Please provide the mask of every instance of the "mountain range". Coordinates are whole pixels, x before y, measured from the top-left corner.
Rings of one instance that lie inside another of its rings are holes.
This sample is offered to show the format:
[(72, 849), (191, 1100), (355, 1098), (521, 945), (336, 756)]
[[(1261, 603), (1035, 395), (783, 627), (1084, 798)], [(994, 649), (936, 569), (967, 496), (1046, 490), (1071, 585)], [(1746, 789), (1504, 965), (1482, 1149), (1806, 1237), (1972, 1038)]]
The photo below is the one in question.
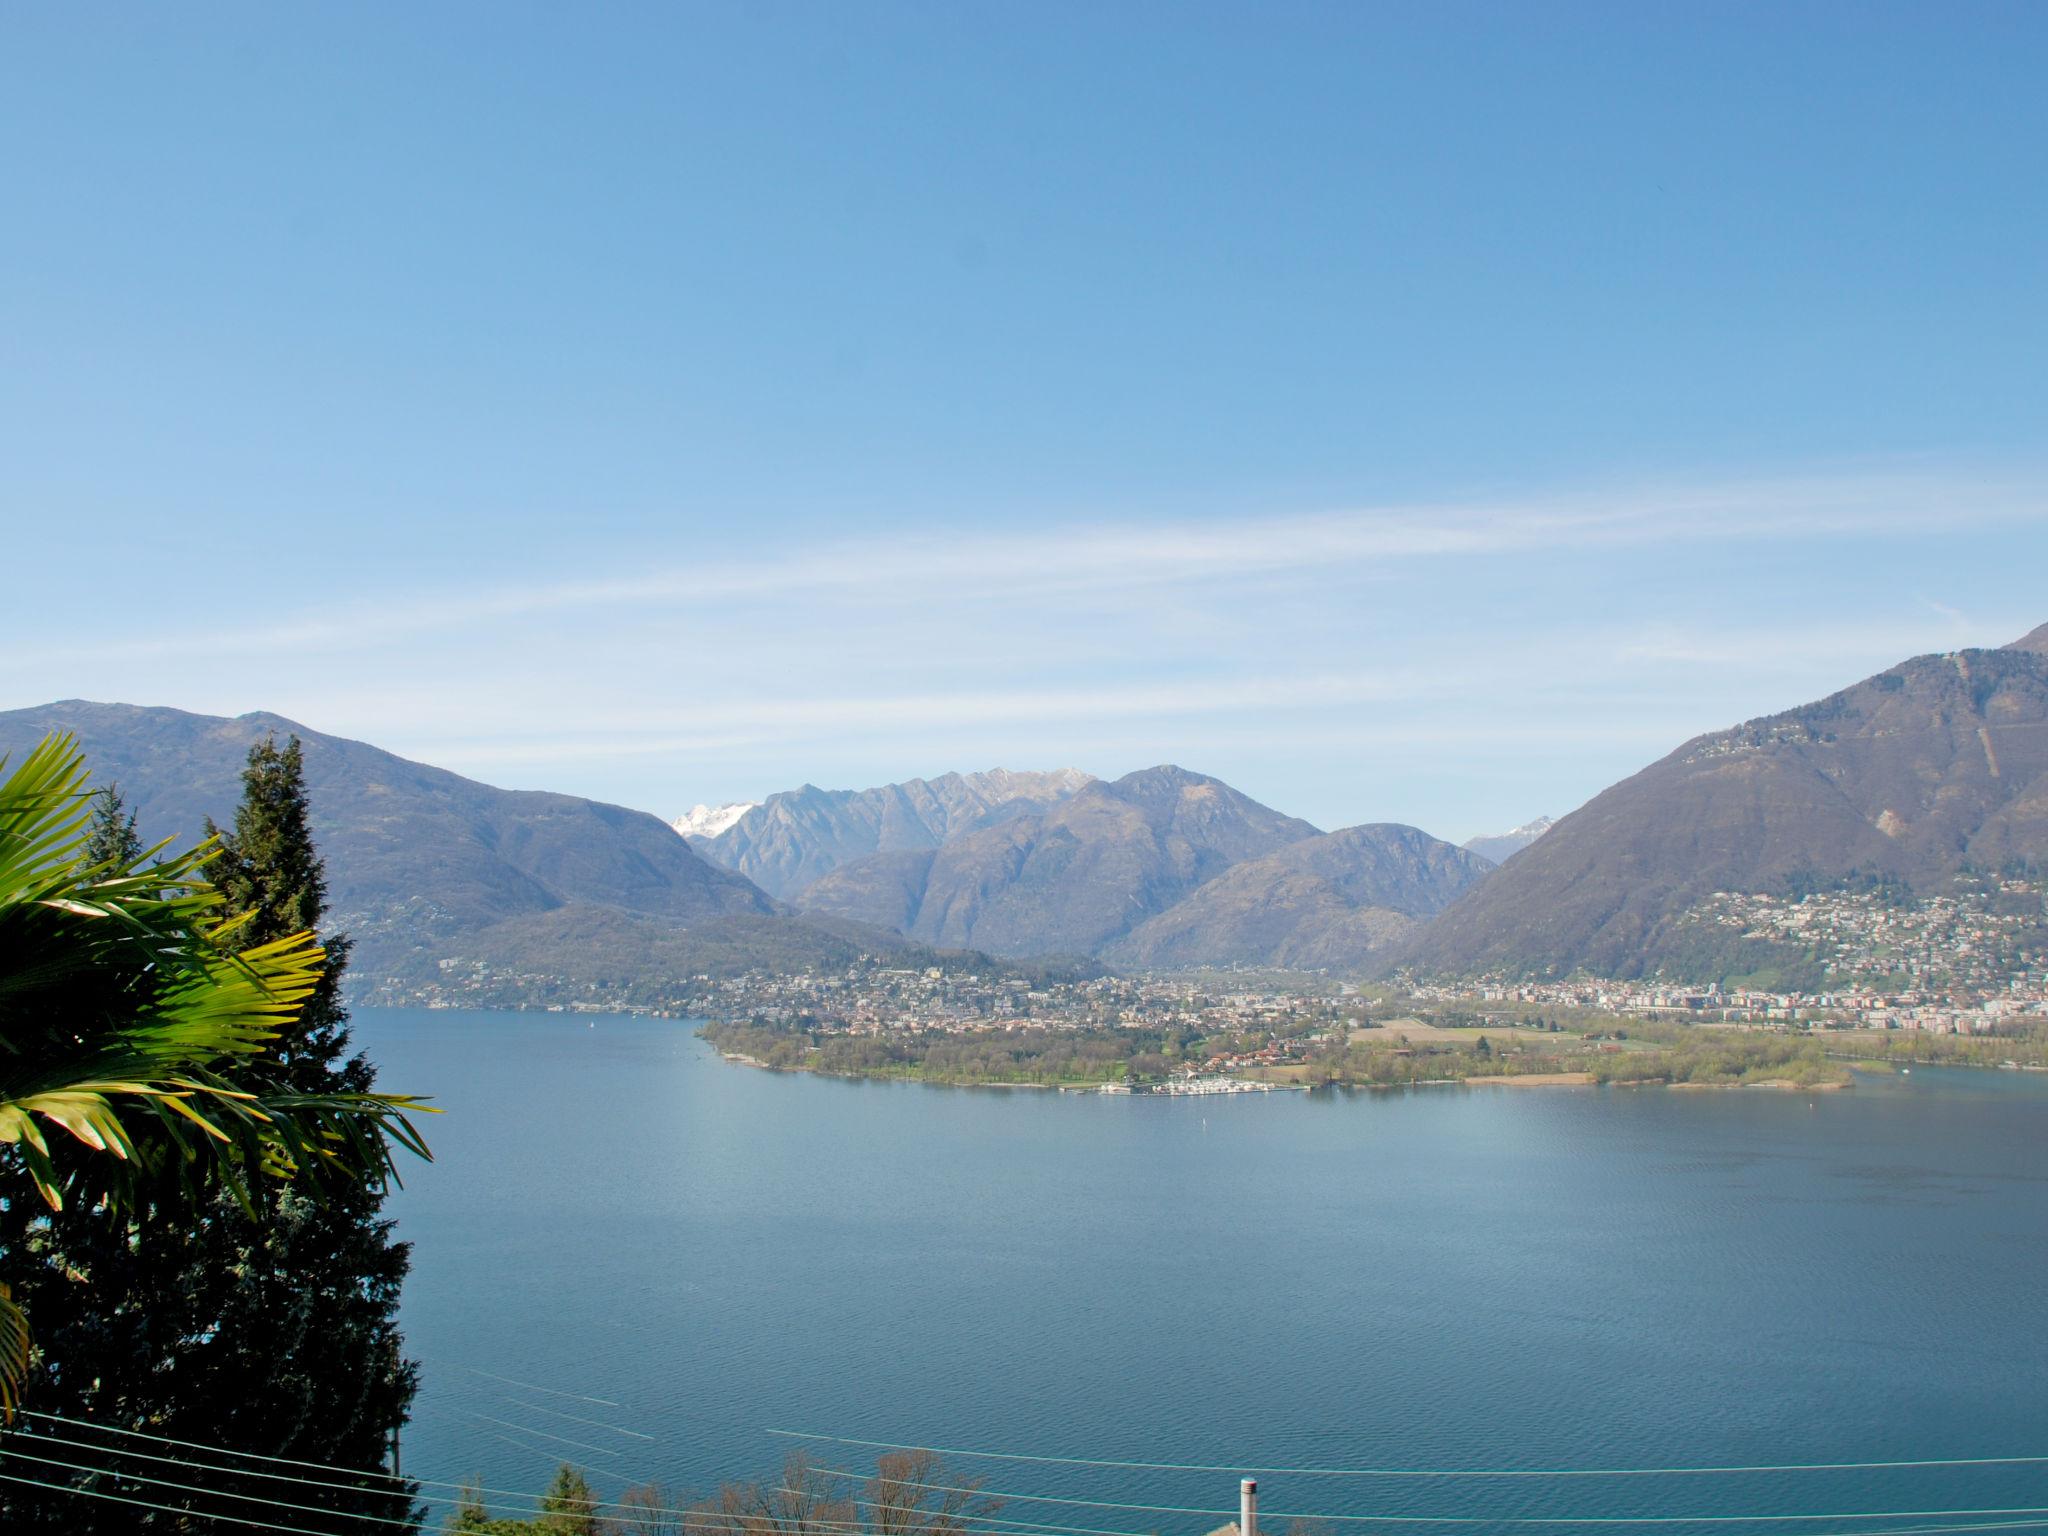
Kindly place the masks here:
[(716, 806), (700, 803), (670, 823), (672, 828), (681, 835), (694, 840), (714, 838), (728, 829), (749, 811), (756, 808), (757, 802), (735, 802)]
[(741, 876), (707, 861), (655, 815), (566, 795), (498, 789), (264, 712), (223, 719), (165, 708), (66, 701), (0, 714), (0, 754), (15, 761), (47, 733), (70, 732), (80, 741), (97, 782), (116, 782), (147, 844), (170, 838), (183, 847), (199, 840), (206, 819), (231, 824), (249, 746), (266, 736), (301, 738), (313, 826), (328, 871), (331, 921), (355, 940), (351, 978), (360, 985), (434, 976), (443, 962), (489, 957), (574, 982), (609, 982), (658, 954), (673, 974), (732, 971), (758, 964), (838, 963), (851, 952), (911, 948), (898, 936), (802, 919)]
[(1782, 893), (1794, 883), (1883, 877), (1927, 895), (1963, 868), (2048, 863), (2048, 624), (2009, 646), (1914, 657), (1815, 703), (1696, 738), (1571, 813), (1442, 913), (1399, 958), (1421, 971), (1563, 974), (1576, 970), (1625, 977), (1663, 968), (1704, 978), (1722, 962), (1686, 921), (1687, 912), (1716, 891)]
[(118, 781), (147, 839), (197, 840), (205, 818), (231, 818), (249, 745), (268, 734), (301, 738), (316, 832), (328, 865), (333, 919), (356, 939), (356, 980), (400, 984), (479, 964), (614, 993), (647, 978), (839, 966), (864, 951), (922, 964), (941, 952), (1134, 967), (1279, 966), (1370, 972), (1721, 976), (1731, 964), (1690, 916), (1714, 892), (1774, 893), (1845, 880), (1881, 880), (1928, 895), (1963, 868), (2048, 864), (2048, 625), (2007, 647), (1915, 657), (1817, 702), (1695, 738), (1570, 814), (1456, 848), (1412, 827), (1375, 823), (1326, 833), (1202, 774), (1167, 764), (1103, 781), (1080, 771), (955, 773), (849, 792), (804, 786), (751, 805), (700, 807), (673, 826), (647, 813), (559, 794), (502, 790), (265, 713), (223, 719), (169, 709), (70, 701), (0, 714), (0, 752), (15, 758), (50, 731), (74, 732), (100, 781)]
[[(894, 930), (921, 942), (1015, 957), (1090, 956), (1125, 965), (1163, 968), (1217, 964), (1357, 969), (1408, 938), (1416, 927), (1484, 874), (1489, 863), (1413, 828), (1384, 825), (1328, 833), (1253, 801), (1222, 781), (1169, 764), (1104, 781), (1072, 769), (1033, 774), (998, 770), (844, 791), (803, 788), (770, 796), (715, 836), (693, 836), (693, 845), (809, 913)], [(715, 813), (684, 818), (703, 826)]]
[(701, 806), (677, 826), (711, 861), (741, 874), (777, 898), (789, 898), (844, 865), (871, 854), (933, 850), (954, 837), (1058, 804), (1094, 781), (1090, 775), (1070, 769), (1047, 772), (994, 771), (950, 774), (860, 790), (823, 790), (811, 785), (773, 795), (729, 818)]
[(1295, 841), (1269, 854), (1237, 863), (1100, 950), (1111, 964), (1157, 969), (1233, 965), (1356, 971), (1399, 951), (1435, 914), (1490, 873), (1490, 862), (1408, 826), (1374, 823)]
[(552, 978), (553, 995), (585, 985), (616, 991), (649, 977), (840, 966), (864, 950), (922, 963), (943, 952), (977, 951), (1013, 959), (1080, 959), (1115, 953), (1127, 965), (1364, 965), (1484, 871), (1484, 863), (1412, 828), (1371, 827), (1330, 834), (1258, 803), (1218, 780), (1167, 765), (1104, 782), (1079, 771), (957, 773), (858, 791), (797, 790), (683, 819), (719, 832), (690, 834), (645, 813), (560, 794), (502, 790), (265, 712), (227, 719), (164, 708), (67, 701), (0, 714), (0, 753), (15, 758), (51, 731), (76, 735), (99, 781), (119, 784), (146, 840), (197, 841), (205, 822), (231, 819), (249, 746), (268, 735), (302, 740), (314, 829), (329, 871), (332, 922), (355, 939), (355, 984), (400, 987), (477, 967)]
[(1317, 834), (1317, 828), (1259, 804), (1217, 780), (1168, 765), (1107, 781), (1091, 780), (1041, 810), (1016, 809), (996, 823), (967, 830), (927, 851), (883, 853), (851, 861), (803, 889), (795, 898), (800, 908), (897, 928), (916, 939), (1010, 955), (1092, 955), (1230, 867)]

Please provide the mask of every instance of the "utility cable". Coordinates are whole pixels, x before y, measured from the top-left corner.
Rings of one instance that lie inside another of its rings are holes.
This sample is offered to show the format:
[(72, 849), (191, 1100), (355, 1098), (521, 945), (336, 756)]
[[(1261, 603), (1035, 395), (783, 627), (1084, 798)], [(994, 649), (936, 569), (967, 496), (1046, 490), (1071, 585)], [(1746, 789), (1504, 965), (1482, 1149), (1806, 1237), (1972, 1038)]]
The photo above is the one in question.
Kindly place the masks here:
[(659, 1437), (634, 1430), (562, 1411), (539, 1404), (533, 1404), (501, 1396), (499, 1400), (528, 1411), (535, 1411), (566, 1419), (593, 1427), (603, 1428), (615, 1433), (646, 1441), (656, 1441)]
[[(327, 1515), (353, 1521), (362, 1521), (417, 1530), (419, 1522), (406, 1518), (356, 1513), (324, 1506), (294, 1503), (266, 1493), (243, 1493), (65, 1461), (15, 1450), (8, 1452), (8, 1461), (28, 1461), (109, 1478), (124, 1482), (261, 1504), (272, 1508)], [(456, 1502), (451, 1499), (437, 1498), (428, 1502)], [(203, 1517), (203, 1511), (186, 1511)]]
[[(94, 1490), (18, 1477), (0, 1471), (0, 1481), (72, 1495), (102, 1499), (190, 1518), (194, 1511)], [(226, 1515), (205, 1515), (197, 1517), (240, 1526), (282, 1533), (286, 1536), (337, 1536), (333, 1533)], [(1930, 1536), (1934, 1533), (1944, 1533), (2037, 1527), (2048, 1522), (2032, 1521), (1991, 1524), (1925, 1527), (1920, 1530), (1884, 1533), (1880, 1536)], [(685, 1520), (686, 1528), (694, 1524), (708, 1524), (730, 1529), (728, 1521), (692, 1522)]]
[(1400, 1478), (1505, 1478), (1691, 1476), (2048, 1464), (2048, 1455), (1916, 1459), (1828, 1463), (1670, 1467), (1517, 1469), (1272, 1467), (1175, 1463), (1038, 1455), (869, 1440), (828, 1434), (770, 1428), (763, 1432), (777, 1437), (819, 1441), (877, 1450), (927, 1450), (942, 1456), (1114, 1469), (1189, 1472), (1235, 1475)]
[[(53, 1492), (113, 1501), (188, 1518), (196, 1518), (191, 1510), (70, 1485), (49, 1483), (0, 1473), (0, 1481), (38, 1488)], [(228, 1515), (205, 1515), (200, 1518), (296, 1536), (338, 1536), (335, 1532), (311, 1531), (305, 1528)]]
[(622, 1453), (617, 1449), (600, 1446), (503, 1420), (489, 1415), (472, 1412), (470, 1416), (478, 1421), (536, 1436), (596, 1454), (615, 1457)]
[[(477, 1383), (455, 1381), (449, 1384), (453, 1394), (462, 1401), (481, 1401), (493, 1404), (505, 1404), (642, 1440), (654, 1440), (658, 1437), (613, 1423), (545, 1404), (525, 1401), (504, 1390)], [(493, 1378), (520, 1392), (546, 1392), (551, 1390), (514, 1382), (509, 1378)], [(589, 1398), (582, 1394), (553, 1393), (580, 1403), (593, 1402), (622, 1407), (607, 1400)], [(459, 1404), (452, 1403), (445, 1406), (456, 1408)]]
[[(409, 1497), (407, 1490), (396, 1488), (371, 1488), (360, 1484), (238, 1467), (218, 1466), (116, 1446), (84, 1441), (44, 1432), (0, 1437), (0, 1456), (23, 1453), (8, 1448), (23, 1446), (52, 1446), (69, 1451), (86, 1451), (171, 1465), (195, 1472), (217, 1473), (240, 1478), (256, 1478), (307, 1487), (371, 1494), (386, 1497)], [(407, 1479), (423, 1486), (459, 1488), (464, 1484)], [(377, 1474), (380, 1481), (391, 1482), (389, 1474)]]
[[(989, 1525), (1014, 1528), (1025, 1536), (1111, 1536), (1144, 1536), (1138, 1533), (1003, 1519), (992, 1516), (971, 1516), (959, 1515), (955, 1517), (975, 1525)], [(876, 1501), (848, 1497), (840, 1501), (858, 1508), (903, 1508)], [(904, 1480), (898, 1486), (926, 1491), (957, 1491), (926, 1483)], [(772, 1491), (782, 1494), (799, 1494), (803, 1491), (777, 1485)], [(979, 1495), (1001, 1503), (1000, 1495)], [(818, 1469), (830, 1475), (855, 1476), (847, 1473), (830, 1474), (829, 1469)]]
[(367, 1477), (393, 1478), (386, 1469), (356, 1469), (340, 1467), (332, 1464), (237, 1450), (81, 1420), (33, 1410), (21, 1409), (21, 1416), (109, 1433), (151, 1440), (197, 1450), (213, 1452), (283, 1465), (291, 1465), (333, 1472), (344, 1472)]
[[(455, 1494), (421, 1492), (413, 1495), (402, 1489), (365, 1488), (362, 1484), (309, 1477), (302, 1474), (271, 1472), (246, 1467), (222, 1466), (101, 1443), (79, 1440), (42, 1431), (0, 1437), (0, 1455), (19, 1455), (27, 1459), (52, 1460), (5, 1447), (44, 1446), (148, 1461), (180, 1468), (189, 1472), (276, 1481), (292, 1486), (398, 1497), (413, 1497), (427, 1503), (456, 1503), (464, 1492), (532, 1502), (539, 1497), (530, 1490), (512, 1490), (473, 1483), (428, 1479), (405, 1479), (424, 1489), (453, 1489)], [(136, 1481), (149, 1481), (142, 1476), (103, 1466), (80, 1469)], [(202, 1447), (183, 1441), (175, 1443), (229, 1455), (254, 1455), (218, 1447)], [(537, 1448), (505, 1440), (517, 1448), (531, 1452)], [(329, 1466), (326, 1470), (345, 1473), (347, 1469)], [(388, 1472), (373, 1475), (389, 1482)]]
[[(326, 1507), (295, 1503), (265, 1494), (249, 1494), (61, 1460), (15, 1450), (8, 1453), (10, 1460), (26, 1461), (145, 1486), (260, 1504), (268, 1507), (417, 1530), (418, 1523), (408, 1518), (360, 1514)], [(748, 1519), (728, 1520), (713, 1514), (662, 1507), (644, 1511), (643, 1516), (605, 1516), (614, 1523), (639, 1526), (680, 1524), (688, 1530), (737, 1530)], [(806, 1516), (791, 1516), (775, 1522), (809, 1531), (865, 1532), (867, 1523)], [(614, 1501), (592, 1499), (585, 1502), (589, 1513), (632, 1508)], [(962, 1536), (1009, 1536), (1005, 1533), (987, 1531), (972, 1522), (956, 1527)], [(426, 1496), (420, 1501), (432, 1505), (458, 1505), (463, 1501), (455, 1495)], [(95, 1494), (95, 1490), (70, 1485), (38, 1484), (81, 1494)], [(199, 1519), (233, 1518), (185, 1508), (180, 1512)], [(543, 1496), (528, 1494), (520, 1496), (538, 1505)], [(550, 1512), (541, 1509), (538, 1518)]]
[(535, 1391), (615, 1408), (624, 1406), (616, 1401), (528, 1383), (469, 1366), (461, 1367), (472, 1374), (530, 1391)]
[[(2048, 1514), (2048, 1506), (1943, 1510), (1912, 1510), (1740, 1515), (1626, 1516), (1504, 1516), (1368, 1515), (1276, 1510), (1261, 1511), (1268, 1518), (1371, 1524), (1556, 1526), (1561, 1525), (1703, 1525), (1876, 1520), (1937, 1519), (1981, 1515), (1990, 1516)], [(975, 1494), (1001, 1500), (1229, 1519), (1237, 1511), (1207, 1507), (1157, 1505), (1019, 1493), (975, 1487), (924, 1484), (929, 1491)], [(820, 1472), (846, 1478), (867, 1476), (842, 1469), (820, 1468)]]
[[(100, 1466), (81, 1464), (18, 1449), (19, 1445), (54, 1445), (166, 1463), (195, 1472), (220, 1472), (232, 1476), (267, 1478), (304, 1486), (373, 1493), (358, 1486), (236, 1468), (222, 1468), (115, 1447), (101, 1447), (42, 1434), (16, 1437), (9, 1457), (130, 1482), (270, 1505), (279, 1508), (336, 1515), (351, 1520), (412, 1526), (410, 1521), (292, 1503), (265, 1495), (245, 1494)], [(1141, 1533), (1046, 1525), (966, 1516), (953, 1528), (967, 1536), (1039, 1536), (1045, 1532), (1063, 1536), (1145, 1536)], [(733, 1523), (703, 1511), (663, 1506), (645, 1512), (658, 1518), (611, 1517), (615, 1523), (643, 1525), (680, 1522), (689, 1529), (726, 1529)], [(490, 1494), (537, 1503), (541, 1495), (441, 1481), (433, 1486), (458, 1489), (458, 1494), (418, 1494), (419, 1501), (432, 1505), (458, 1505), (463, 1494)], [(864, 1532), (871, 1522), (791, 1515), (786, 1522), (810, 1530)], [(591, 1501), (594, 1510), (631, 1508), (615, 1501)], [(871, 1500), (833, 1500), (868, 1508), (883, 1507)], [(775, 1492), (797, 1494), (803, 1491), (778, 1487)]]
[[(1552, 1526), (1580, 1524), (1589, 1525), (1766, 1524), (1921, 1519), (2048, 1514), (2048, 1507), (2007, 1507), (1945, 1510), (1906, 1510), (1811, 1513), (1629, 1516), (1492, 1516), (1350, 1515), (1300, 1511), (1267, 1510), (1268, 1518), (1375, 1524)], [(1799, 1464), (1742, 1468), (1520, 1469), (1286, 1469), (1268, 1475), (1340, 1471), (1348, 1475), (1479, 1476), (1681, 1475), (1702, 1473), (1834, 1470), (2025, 1464), (2048, 1461), (2040, 1457), (1924, 1459), (1862, 1463)], [(1161, 1505), (1019, 1493), (962, 1485), (919, 1484), (925, 1490), (1028, 1503), (1047, 1503), (1072, 1507), (1122, 1509), (1145, 1513), (1194, 1515), (1206, 1518), (1228, 1518), (1234, 1511), (1202, 1507)], [(201, 1451), (366, 1478), (391, 1478), (386, 1471), (357, 1471), (324, 1463), (269, 1456), (95, 1424), (26, 1409), (25, 1416), (98, 1431), (115, 1433)], [(1083, 1536), (1137, 1536), (1131, 1533), (990, 1518), (985, 1523), (1020, 1530)], [(1027, 1458), (1034, 1460), (1089, 1465), (1129, 1466), (1151, 1470), (1244, 1470), (1151, 1463), (1112, 1463), (1071, 1458)], [(318, 1486), (314, 1479), (293, 1479), (236, 1468), (215, 1468), (183, 1463), (198, 1470), (271, 1477)], [(2011, 1521), (1996, 1525), (1980, 1521), (1977, 1528), (1990, 1529), (2048, 1525), (2048, 1521)], [(873, 1476), (836, 1468), (818, 1468), (822, 1475), (864, 1480)], [(886, 1443), (807, 1434), (804, 1438), (830, 1439), (842, 1443), (881, 1446)], [(477, 1488), (478, 1493), (488, 1492), (528, 1500), (532, 1494)], [(417, 1480), (424, 1486), (463, 1488), (471, 1485)], [(544, 1434), (501, 1420), (488, 1420), (525, 1433)], [(118, 1454), (144, 1455), (114, 1447), (88, 1447)], [(934, 1454), (989, 1455), (970, 1451), (941, 1451)], [(889, 1449), (930, 1449), (888, 1443)], [(177, 1462), (177, 1458), (151, 1457), (155, 1460)], [(350, 1491), (377, 1491), (346, 1485)], [(860, 1522), (832, 1522), (856, 1526)]]

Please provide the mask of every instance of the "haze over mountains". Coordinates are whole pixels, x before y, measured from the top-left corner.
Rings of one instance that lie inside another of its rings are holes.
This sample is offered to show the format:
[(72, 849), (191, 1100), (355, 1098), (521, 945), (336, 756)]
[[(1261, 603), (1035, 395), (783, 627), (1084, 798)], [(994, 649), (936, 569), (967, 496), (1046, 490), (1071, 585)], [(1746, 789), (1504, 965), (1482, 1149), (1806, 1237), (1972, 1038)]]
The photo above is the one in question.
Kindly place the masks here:
[(802, 787), (749, 807), (699, 808), (678, 831), (652, 815), (564, 795), (497, 789), (260, 712), (230, 720), (167, 709), (72, 701), (0, 714), (0, 751), (16, 758), (49, 731), (75, 732), (100, 779), (118, 781), (148, 839), (197, 840), (204, 818), (232, 816), (247, 748), (266, 733), (299, 735), (337, 921), (357, 938), (357, 979), (402, 980), (477, 961), (592, 985), (747, 969), (834, 967), (865, 951), (922, 963), (941, 947), (1023, 959), (1090, 957), (1123, 967), (1286, 966), (1362, 975), (1399, 966), (1436, 974), (1668, 974), (1715, 980), (1728, 961), (1688, 915), (1717, 890), (1781, 894), (1793, 885), (1881, 877), (1930, 895), (1961, 868), (2048, 863), (2048, 625), (2009, 647), (1916, 657), (1816, 703), (1696, 738), (1551, 826), (1545, 819), (1461, 850), (1412, 827), (1377, 823), (1326, 833), (1202, 774), (1167, 764), (1105, 782), (1078, 771), (956, 773), (852, 792)]
[[(923, 960), (936, 948), (1020, 958), (1100, 956), (1116, 945), (1121, 963), (1170, 966), (1218, 963), (1363, 966), (1485, 870), (1482, 862), (1412, 828), (1372, 827), (1325, 835), (1206, 776), (1165, 765), (1104, 783), (1078, 770), (959, 773), (859, 791), (796, 790), (695, 824), (727, 823), (715, 836), (681, 836), (652, 815), (564, 795), (500, 790), (263, 712), (227, 719), (161, 708), (71, 701), (0, 714), (0, 751), (16, 757), (53, 730), (76, 734), (99, 780), (118, 782), (148, 840), (197, 841), (205, 820), (232, 817), (248, 747), (267, 734), (302, 739), (316, 834), (328, 863), (334, 919), (356, 939), (355, 981), (396, 984), (475, 964), (595, 984), (743, 969), (840, 965), (864, 949)], [(1229, 871), (1237, 875), (1168, 925), (1157, 921)], [(789, 904), (713, 858), (731, 859), (795, 900)]]

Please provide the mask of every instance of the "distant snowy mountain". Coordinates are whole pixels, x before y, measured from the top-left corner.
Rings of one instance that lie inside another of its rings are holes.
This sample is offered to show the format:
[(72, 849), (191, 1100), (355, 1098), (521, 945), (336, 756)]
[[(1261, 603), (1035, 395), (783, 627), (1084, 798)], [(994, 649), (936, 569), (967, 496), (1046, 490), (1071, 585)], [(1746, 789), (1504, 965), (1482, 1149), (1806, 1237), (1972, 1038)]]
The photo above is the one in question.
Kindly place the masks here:
[(670, 824), (676, 832), (688, 838), (715, 838), (731, 827), (750, 810), (755, 808), (757, 802), (738, 802), (715, 806), (700, 803)]
[(1537, 840), (1555, 824), (1554, 818), (1543, 816), (1502, 834), (1476, 836), (1462, 845), (1464, 849), (1497, 865)]

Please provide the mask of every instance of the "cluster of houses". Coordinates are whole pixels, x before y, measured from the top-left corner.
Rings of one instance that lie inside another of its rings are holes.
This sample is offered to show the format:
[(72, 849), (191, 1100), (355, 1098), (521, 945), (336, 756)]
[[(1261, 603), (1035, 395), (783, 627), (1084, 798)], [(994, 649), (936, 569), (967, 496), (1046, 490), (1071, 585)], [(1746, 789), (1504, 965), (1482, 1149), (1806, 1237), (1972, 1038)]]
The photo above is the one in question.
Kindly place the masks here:
[(751, 975), (719, 980), (699, 976), (691, 1007), (712, 1017), (797, 1025), (833, 1032), (877, 1035), (906, 1030), (964, 1034), (1024, 1028), (1075, 1030), (1115, 1028), (1180, 1029), (1205, 1036), (1297, 1034), (1332, 1025), (1358, 1011), (1357, 1001), (1323, 985), (1289, 990), (1266, 987), (1220, 990), (1213, 984), (1175, 976), (1110, 976), (1066, 982), (1038, 982), (929, 968), (909, 969), (866, 960), (840, 974), (802, 976)]

